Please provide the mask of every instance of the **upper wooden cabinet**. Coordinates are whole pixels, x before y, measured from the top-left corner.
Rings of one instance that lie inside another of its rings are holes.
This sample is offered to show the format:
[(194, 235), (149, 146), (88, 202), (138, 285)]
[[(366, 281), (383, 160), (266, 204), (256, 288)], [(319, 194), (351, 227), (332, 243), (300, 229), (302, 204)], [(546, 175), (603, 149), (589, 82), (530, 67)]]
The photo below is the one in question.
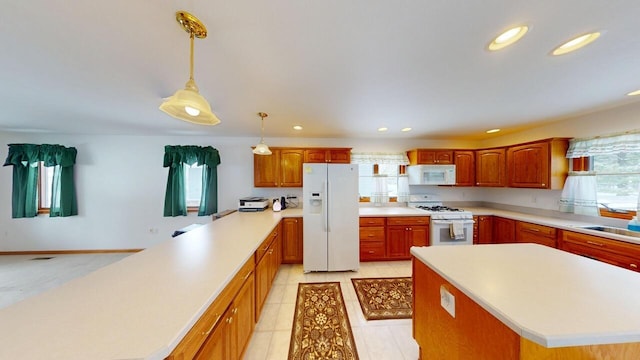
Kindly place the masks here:
[(310, 149), (304, 149), (304, 163), (350, 163), (351, 159), (351, 148), (314, 148)]
[(476, 186), (497, 187), (502, 187), (506, 186), (505, 165), (505, 148), (496, 148), (494, 149), (477, 150), (475, 153), (476, 157)]
[(302, 165), (304, 161), (304, 150), (300, 149), (284, 148), (271, 148), (272, 155), (254, 155), (254, 187), (302, 187)]
[(568, 161), (565, 156), (568, 146), (568, 139), (548, 139), (542, 141), (513, 146), (507, 148), (507, 163), (508, 187), (525, 188), (553, 189), (555, 190), (562, 189), (568, 172)]
[(469, 150), (455, 150), (454, 153), (454, 163), (456, 166), (456, 186), (475, 186), (475, 151)]
[(409, 158), (410, 165), (429, 164), (454, 164), (454, 159), (453, 150), (440, 149), (415, 149), (407, 152), (407, 155)]

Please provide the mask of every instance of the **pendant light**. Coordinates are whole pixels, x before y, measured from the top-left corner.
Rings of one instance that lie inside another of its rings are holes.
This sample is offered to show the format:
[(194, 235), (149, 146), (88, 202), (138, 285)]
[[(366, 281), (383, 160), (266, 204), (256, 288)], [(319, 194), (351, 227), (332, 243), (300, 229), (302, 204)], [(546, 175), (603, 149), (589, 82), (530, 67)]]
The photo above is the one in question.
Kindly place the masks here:
[(174, 95), (166, 99), (160, 106), (160, 110), (175, 118), (201, 125), (216, 125), (221, 122), (212, 111), (210, 106), (206, 99), (199, 94), (199, 90), (194, 80), (193, 74), (194, 54), (194, 37), (206, 38), (207, 34), (206, 28), (199, 19), (187, 12), (179, 10), (176, 14), (176, 20), (190, 36), (190, 76), (184, 88), (176, 91)]
[(271, 155), (272, 153), (268, 146), (264, 143), (263, 132), (264, 134), (264, 118), (268, 116), (269, 115), (263, 112), (259, 112), (258, 114), (261, 118), (261, 138), (260, 143), (256, 145), (253, 151), (254, 154), (261, 155)]

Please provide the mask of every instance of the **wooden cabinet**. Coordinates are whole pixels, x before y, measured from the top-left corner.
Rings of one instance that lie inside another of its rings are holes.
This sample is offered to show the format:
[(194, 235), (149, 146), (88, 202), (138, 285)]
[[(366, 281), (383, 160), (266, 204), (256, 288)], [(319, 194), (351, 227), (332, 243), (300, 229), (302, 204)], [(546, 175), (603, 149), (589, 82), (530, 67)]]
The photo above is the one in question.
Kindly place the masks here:
[(554, 189), (562, 189), (568, 172), (568, 161), (565, 156), (568, 147), (568, 143), (567, 139), (547, 139), (547, 140), (508, 147), (506, 156), (508, 181), (508, 187), (525, 188)]
[(495, 187), (502, 187), (506, 186), (505, 155), (505, 148), (497, 148), (493, 149), (477, 150), (475, 154), (476, 158), (476, 186)]
[(359, 219), (360, 259), (362, 261), (369, 261), (382, 260), (386, 258), (385, 243), (385, 224), (386, 222), (384, 217), (362, 217)]
[(387, 217), (386, 240), (386, 256), (390, 259), (411, 259), (410, 250), (411, 246), (427, 246), (429, 243), (429, 217)]
[(415, 149), (407, 152), (409, 159), (410, 165), (427, 164), (454, 164), (453, 150), (441, 149)]
[(282, 263), (302, 264), (303, 260), (303, 217), (296, 217), (294, 218), (282, 218)]
[(475, 151), (467, 150), (469, 151), (456, 150), (458, 151), (454, 151), (454, 163), (456, 166), (456, 186), (475, 186), (475, 175), (476, 171), (475, 160)]
[(492, 216), (484, 215), (478, 216), (473, 216), (474, 222), (473, 229), (474, 227), (473, 242), (475, 244), (488, 244), (492, 243), (493, 239), (493, 221)]
[(254, 277), (252, 272), (247, 278), (244, 284), (231, 304), (223, 315), (221, 323), (212, 333), (207, 339), (195, 358), (199, 360), (218, 359), (240, 359), (246, 348), (253, 332), (254, 326)]
[(516, 242), (523, 243), (535, 243), (545, 245), (550, 247), (557, 248), (557, 244), (556, 240), (557, 234), (556, 228), (520, 221), (516, 221)]
[(493, 216), (493, 239), (492, 243), (514, 243), (516, 240), (516, 229), (515, 220), (499, 217)]
[(258, 155), (254, 154), (254, 187), (302, 187), (302, 165), (304, 161), (304, 150), (300, 149), (280, 148), (271, 148), (273, 154), (269, 155)]
[(638, 272), (640, 264), (640, 246), (628, 243), (586, 234), (568, 231), (561, 231), (561, 235), (559, 243), (559, 248), (566, 251), (608, 263), (617, 266)]
[(350, 163), (351, 159), (351, 148), (313, 148), (309, 149), (304, 149), (304, 163)]
[[(176, 347), (166, 359), (172, 360), (191, 359), (239, 359), (247, 344), (253, 330), (255, 322), (253, 300), (254, 302), (254, 260), (250, 259), (242, 267)], [(237, 331), (231, 331), (227, 326), (232, 321), (226, 321), (231, 314), (236, 316), (235, 324)]]
[(265, 302), (273, 281), (277, 273), (280, 264), (282, 260), (281, 249), (281, 224), (279, 224), (263, 242), (256, 252), (255, 257), (256, 264), (255, 277), (255, 321), (257, 322)]

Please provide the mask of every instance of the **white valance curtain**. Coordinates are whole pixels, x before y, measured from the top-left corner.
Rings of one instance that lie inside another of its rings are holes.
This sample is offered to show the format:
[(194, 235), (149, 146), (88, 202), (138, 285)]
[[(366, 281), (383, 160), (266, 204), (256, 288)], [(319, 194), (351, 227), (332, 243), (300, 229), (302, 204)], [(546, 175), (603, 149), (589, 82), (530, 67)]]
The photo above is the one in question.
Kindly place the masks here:
[(578, 138), (570, 140), (569, 148), (566, 157), (571, 158), (587, 157), (597, 155), (623, 153), (627, 153), (640, 152), (640, 130), (635, 130), (629, 132), (598, 137), (588, 138)]
[(351, 153), (351, 164), (376, 164), (407, 165), (409, 164), (409, 160), (406, 153)]
[[(579, 172), (570, 172), (565, 182), (560, 201), (560, 211), (584, 215), (599, 216), (597, 196), (597, 182), (595, 172), (581, 171)], [(619, 134), (615, 134), (604, 136), (589, 138), (578, 138), (570, 140), (569, 148), (566, 155), (567, 158), (574, 158), (587, 157), (599, 155), (623, 153), (640, 152), (640, 129)], [(638, 202), (640, 203), (640, 193)]]

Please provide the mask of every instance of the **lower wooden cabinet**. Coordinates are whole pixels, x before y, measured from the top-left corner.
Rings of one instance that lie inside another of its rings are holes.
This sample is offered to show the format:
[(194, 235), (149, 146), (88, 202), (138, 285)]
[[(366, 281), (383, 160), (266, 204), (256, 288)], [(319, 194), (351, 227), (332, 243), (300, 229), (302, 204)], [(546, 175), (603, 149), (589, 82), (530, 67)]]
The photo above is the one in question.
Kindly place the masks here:
[(282, 221), (282, 263), (302, 264), (303, 260), (303, 217), (297, 217), (295, 218), (284, 218)]
[(360, 261), (377, 261), (386, 259), (385, 238), (386, 240), (385, 229), (386, 219), (383, 217), (361, 217), (359, 221), (360, 226), (359, 230), (360, 248)]
[(640, 246), (628, 243), (580, 233), (568, 231), (561, 231), (559, 243), (559, 248), (566, 251), (621, 267), (634, 271), (640, 272)]
[(492, 243), (493, 239), (493, 216), (489, 215), (473, 216), (474, 222), (473, 226), (474, 230), (473, 241), (474, 244), (488, 244)]
[(386, 254), (388, 259), (411, 259), (410, 250), (411, 246), (427, 246), (429, 243), (429, 217), (390, 217), (387, 219), (386, 240)]
[(262, 244), (256, 253), (255, 259), (256, 263), (256, 267), (255, 301), (255, 321), (257, 322), (276, 274), (282, 261), (281, 230), (281, 224), (279, 224), (272, 232)]
[(220, 359), (240, 359), (244, 352), (250, 339), (255, 325), (254, 318), (254, 277), (252, 273), (247, 279), (239, 292), (223, 316), (222, 321), (215, 329), (207, 339), (195, 358), (199, 360)]
[(556, 242), (557, 233), (556, 228), (520, 221), (516, 221), (516, 242), (521, 243), (535, 243), (555, 248), (557, 248), (557, 240)]
[(492, 243), (513, 243), (516, 241), (516, 237), (515, 220), (494, 216), (493, 219), (493, 239)]

